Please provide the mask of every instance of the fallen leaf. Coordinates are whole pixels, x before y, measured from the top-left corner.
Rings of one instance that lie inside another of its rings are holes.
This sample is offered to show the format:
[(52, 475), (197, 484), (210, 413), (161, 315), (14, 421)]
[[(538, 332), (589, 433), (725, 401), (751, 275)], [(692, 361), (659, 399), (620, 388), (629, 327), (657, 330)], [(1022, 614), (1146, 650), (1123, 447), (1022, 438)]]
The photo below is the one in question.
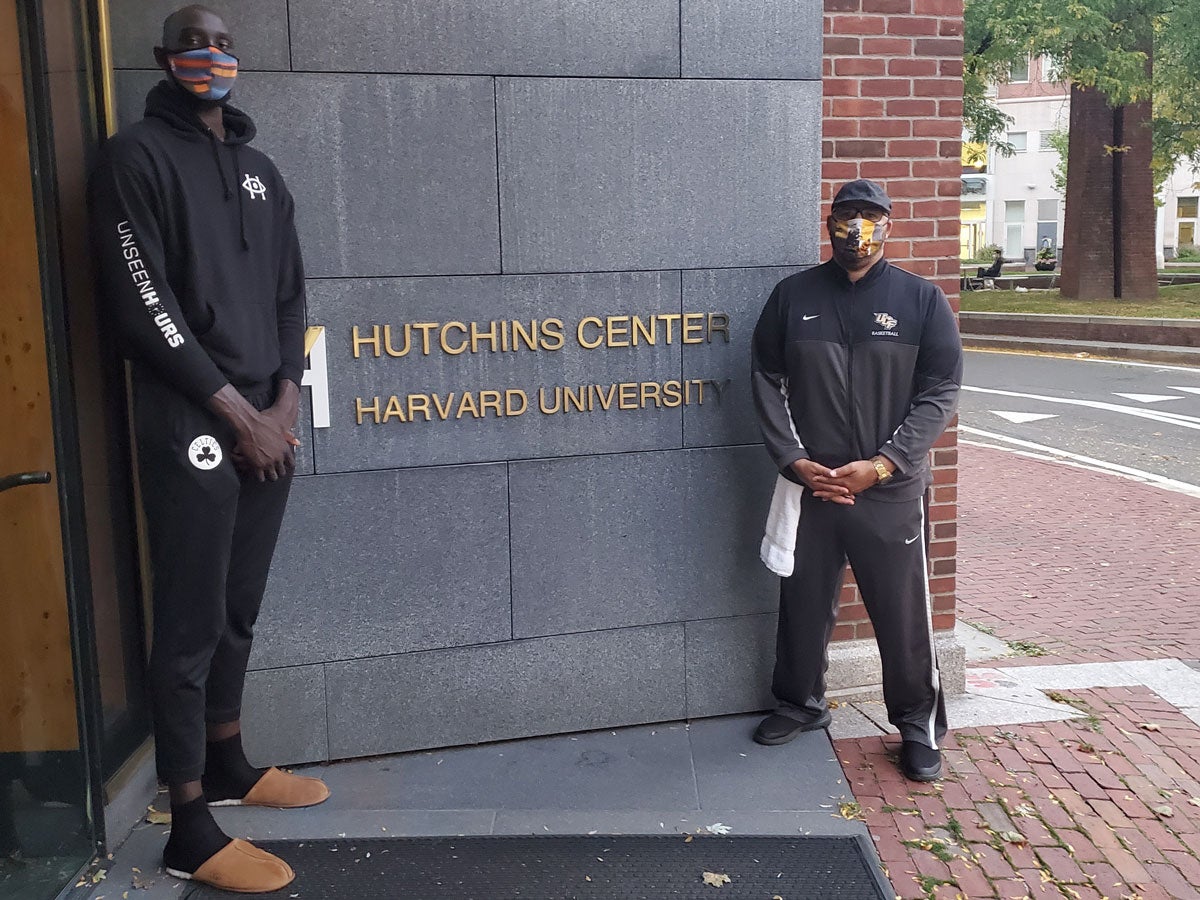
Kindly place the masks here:
[(838, 810), (841, 817), (847, 820), (862, 820), (864, 817), (861, 806), (856, 802), (851, 802), (847, 801), (839, 803)]
[(107, 871), (103, 869), (98, 869), (91, 877), (92, 884), (98, 884), (106, 878)]
[(1191, 797), (1187, 802), (1192, 805), (1200, 807), (1200, 797)]
[(1019, 844), (1023, 844), (1027, 843), (1027, 839), (1020, 833), (1013, 831), (1004, 831), (999, 834), (999, 837), (1007, 843)]
[(727, 874), (721, 873), (716, 873), (705, 871), (702, 876), (704, 884), (711, 886), (718, 887), (731, 883), (731, 879)]
[(1147, 731), (1153, 732), (1157, 732), (1161, 731), (1160, 725), (1153, 723), (1139, 723), (1138, 727)]
[(144, 820), (150, 824), (161, 825), (170, 825), (172, 821), (171, 813), (168, 811), (157, 810), (152, 807), (148, 807), (148, 812)]
[(690, 843), (694, 840), (694, 836), (690, 834), (689, 834), (685, 836), (685, 843)]
[(723, 823), (718, 822), (705, 827), (710, 833), (718, 835), (726, 835), (732, 832), (732, 828), (723, 824)]
[(1174, 813), (1171, 807), (1166, 805), (1162, 805), (1160, 806), (1153, 807), (1153, 812), (1162, 817), (1167, 818), (1173, 817)]

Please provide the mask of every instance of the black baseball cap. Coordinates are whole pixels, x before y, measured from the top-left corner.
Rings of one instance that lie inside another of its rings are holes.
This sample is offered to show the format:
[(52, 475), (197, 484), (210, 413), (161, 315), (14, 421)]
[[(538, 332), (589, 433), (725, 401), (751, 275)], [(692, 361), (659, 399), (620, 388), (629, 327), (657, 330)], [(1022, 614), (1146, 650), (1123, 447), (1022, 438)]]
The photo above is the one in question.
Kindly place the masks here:
[(845, 183), (833, 199), (832, 206), (855, 203), (866, 203), (879, 207), (890, 215), (892, 208), (891, 200), (880, 185), (872, 181), (864, 179), (859, 179)]

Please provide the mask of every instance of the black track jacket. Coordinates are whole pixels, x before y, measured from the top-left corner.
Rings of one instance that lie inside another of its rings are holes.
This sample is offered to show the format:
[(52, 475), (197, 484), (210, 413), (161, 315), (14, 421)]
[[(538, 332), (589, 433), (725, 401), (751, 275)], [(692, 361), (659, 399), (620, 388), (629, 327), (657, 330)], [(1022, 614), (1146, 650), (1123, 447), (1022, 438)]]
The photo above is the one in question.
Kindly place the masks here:
[(944, 293), (932, 283), (889, 264), (883, 258), (856, 284), (834, 260), (790, 276), (776, 285), (758, 321), (752, 347), (752, 390), (765, 444), (779, 470), (795, 481), (789, 464), (805, 457), (832, 468), (881, 453), (897, 465), (893, 479), (870, 490), (874, 498), (899, 501), (920, 497), (931, 481), (928, 453), (955, 413), (962, 376), (962, 345), (953, 313)]
[(89, 184), (90, 227), (105, 308), (125, 356), (149, 366), (162, 380), (200, 404), (229, 382), (245, 394), (268, 393), (281, 378), (300, 383), (303, 368), (304, 274), (293, 218), (293, 200), (275, 166), (264, 154), (248, 146), (256, 132), (250, 117), (231, 107), (224, 107), (225, 141), (221, 143), (200, 121), (190, 100), (179, 88), (164, 80), (149, 92), (144, 119), (123, 129), (106, 144)]

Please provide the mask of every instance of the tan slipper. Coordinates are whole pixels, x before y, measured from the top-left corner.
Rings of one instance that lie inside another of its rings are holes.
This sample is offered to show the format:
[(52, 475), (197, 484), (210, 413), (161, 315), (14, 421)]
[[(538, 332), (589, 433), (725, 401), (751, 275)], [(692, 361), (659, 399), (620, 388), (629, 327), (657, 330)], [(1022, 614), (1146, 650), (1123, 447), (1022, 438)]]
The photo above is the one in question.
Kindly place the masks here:
[(281, 859), (243, 840), (233, 839), (228, 845), (206, 861), (192, 874), (166, 867), (167, 874), (181, 879), (199, 882), (227, 891), (239, 893), (267, 893), (281, 889), (293, 881), (296, 875), (289, 865)]
[(273, 767), (268, 769), (255, 785), (243, 798), (210, 802), (209, 806), (252, 806), (278, 808), (299, 808), (313, 806), (324, 802), (330, 795), (329, 789), (322, 780), (287, 773)]

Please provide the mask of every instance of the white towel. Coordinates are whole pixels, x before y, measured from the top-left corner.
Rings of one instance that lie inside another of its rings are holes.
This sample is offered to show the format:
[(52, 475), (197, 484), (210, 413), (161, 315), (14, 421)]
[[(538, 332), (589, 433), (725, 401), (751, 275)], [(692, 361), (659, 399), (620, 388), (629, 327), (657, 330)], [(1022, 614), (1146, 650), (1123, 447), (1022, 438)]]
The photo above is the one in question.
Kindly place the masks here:
[(781, 475), (777, 479), (767, 519), (765, 531), (760, 550), (760, 558), (769, 570), (782, 577), (792, 576), (797, 536), (801, 513), (801, 501), (804, 488)]

